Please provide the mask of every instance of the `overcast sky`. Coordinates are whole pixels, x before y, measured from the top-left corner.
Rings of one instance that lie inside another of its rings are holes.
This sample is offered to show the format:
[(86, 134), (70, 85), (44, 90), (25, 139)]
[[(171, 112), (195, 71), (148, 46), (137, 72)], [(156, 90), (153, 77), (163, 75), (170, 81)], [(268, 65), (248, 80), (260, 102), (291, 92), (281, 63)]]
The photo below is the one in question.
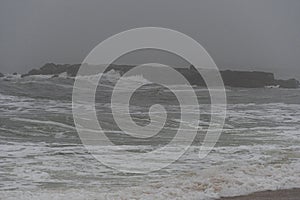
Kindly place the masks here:
[(136, 27), (155, 26), (175, 29), (192, 37), (204, 46), (221, 69), (260, 70), (273, 72), (279, 77), (287, 78), (292, 77), (300, 78), (300, 0), (294, 0), (105, 0), (0, 0), (0, 72), (11, 73), (16, 71), (23, 73), (33, 68), (40, 68), (45, 62), (66, 63), (80, 63), (91, 50), (99, 43), (108, 37), (119, 32)]

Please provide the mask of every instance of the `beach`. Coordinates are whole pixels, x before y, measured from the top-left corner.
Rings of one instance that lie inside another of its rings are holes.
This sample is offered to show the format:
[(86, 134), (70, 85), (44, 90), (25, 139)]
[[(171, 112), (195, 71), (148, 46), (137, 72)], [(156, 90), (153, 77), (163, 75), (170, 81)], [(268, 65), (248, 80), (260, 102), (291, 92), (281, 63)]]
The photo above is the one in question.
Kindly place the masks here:
[(243, 196), (231, 197), (221, 198), (221, 200), (299, 200), (300, 196), (300, 189), (298, 188), (296, 189), (281, 190), (273, 191), (268, 191), (258, 192), (251, 194)]

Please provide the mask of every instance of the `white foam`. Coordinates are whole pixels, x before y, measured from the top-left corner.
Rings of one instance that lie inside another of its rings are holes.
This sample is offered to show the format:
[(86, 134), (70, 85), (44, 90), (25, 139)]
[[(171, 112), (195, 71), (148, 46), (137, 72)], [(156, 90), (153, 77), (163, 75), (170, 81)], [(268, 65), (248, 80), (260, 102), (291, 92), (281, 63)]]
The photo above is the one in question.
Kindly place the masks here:
[(10, 120), (17, 121), (29, 122), (30, 123), (41, 124), (52, 125), (61, 127), (75, 130), (75, 127), (61, 123), (52, 121), (47, 121), (37, 120), (29, 119), (21, 118), (13, 117), (15, 118), (10, 118)]
[[(197, 173), (189, 172), (183, 174), (179, 174), (171, 178), (163, 178), (150, 183), (145, 183), (135, 187), (127, 187), (108, 192), (99, 187), (89, 187), (78, 189), (40, 189), (36, 190), (32, 189), (13, 191), (0, 191), (0, 197), (11, 200), (18, 199), (43, 199), (47, 200), (58, 199), (118, 199), (165, 199), (186, 199), (205, 200), (231, 196), (243, 195), (259, 191), (269, 190), (288, 189), (294, 187), (299, 187), (300, 182), (299, 175), (300, 164), (284, 165), (277, 167), (266, 167), (258, 165), (246, 166), (238, 166), (230, 164), (220, 167), (214, 167)], [(36, 175), (37, 179), (43, 179), (48, 178), (46, 174)]]
[(58, 75), (60, 76), (58, 77), (63, 78), (68, 78), (68, 76), (66, 72), (64, 72)]
[(32, 75), (25, 77), (25, 79), (38, 80), (51, 79), (49, 78), (53, 77), (53, 75)]
[[(218, 198), (222, 196), (231, 196), (242, 195), (258, 191), (267, 190), (287, 189), (300, 186), (300, 155), (299, 136), (300, 132), (299, 117), (300, 105), (292, 104), (274, 103), (272, 104), (242, 104), (228, 105), (228, 121), (217, 147), (204, 160), (199, 160), (198, 155), (199, 151), (198, 147), (192, 147), (179, 161), (160, 171), (145, 176), (143, 181), (129, 182), (136, 177), (115, 173), (105, 173), (108, 169), (104, 166), (91, 160), (85, 152), (84, 148), (78, 146), (66, 147), (61, 144), (57, 147), (39, 143), (26, 144), (25, 142), (6, 145), (0, 145), (0, 156), (3, 157), (0, 168), (7, 169), (14, 168), (11, 171), (7, 170), (3, 176), (13, 179), (7, 186), (1, 186), (0, 197), (6, 199), (24, 199), (140, 199), (203, 199)], [(63, 104), (58, 101), (45, 101), (4, 95), (0, 95), (0, 101), (5, 108), (9, 108), (7, 112), (11, 112), (12, 108), (20, 107), (22, 109), (71, 114), (70, 103)], [(36, 119), (20, 118), (17, 111), (10, 119), (15, 121), (54, 126), (75, 130), (73, 126), (53, 121)], [(62, 188), (56, 189), (48, 189), (39, 186), (43, 183), (62, 183)], [(139, 151), (148, 150), (154, 147), (142, 145), (138, 146), (127, 146), (128, 150)], [(207, 121), (190, 121), (182, 122), (188, 126), (208, 125)], [(109, 156), (113, 149), (118, 151), (117, 147), (102, 147), (103, 155)], [(128, 77), (128, 85), (136, 81), (148, 82), (142, 77)], [(209, 106), (201, 106), (201, 113), (209, 114)], [(10, 131), (14, 127), (1, 127), (0, 130), (4, 132)], [(64, 132), (55, 133), (55, 138), (63, 138)], [(117, 75), (113, 74), (109, 77), (110, 81), (117, 80)], [(188, 105), (189, 112), (193, 112), (194, 106)], [(56, 174), (62, 174), (69, 177), (60, 177)], [(120, 185), (117, 189), (114, 180)], [(2, 115), (8, 114), (1, 109)], [(163, 162), (165, 157), (158, 158)], [(91, 179), (95, 177), (99, 178), (97, 180)], [(89, 182), (87, 187), (85, 181)], [(71, 188), (75, 185), (77, 189)]]

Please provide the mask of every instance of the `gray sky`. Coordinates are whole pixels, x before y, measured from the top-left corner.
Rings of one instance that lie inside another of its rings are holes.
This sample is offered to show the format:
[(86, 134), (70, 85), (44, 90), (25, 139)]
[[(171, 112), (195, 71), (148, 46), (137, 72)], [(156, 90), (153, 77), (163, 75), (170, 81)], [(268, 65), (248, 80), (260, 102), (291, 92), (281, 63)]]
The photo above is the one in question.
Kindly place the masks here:
[(33, 68), (40, 68), (45, 62), (66, 63), (80, 63), (85, 57), (97, 44), (113, 34), (132, 28), (148, 26), (156, 26), (174, 29), (184, 33), (192, 37), (205, 47), (221, 69), (261, 70), (274, 72), (277, 76), (285, 78), (294, 77), (300, 79), (300, 0), (150, 0), (26, 0), (0, 0), (0, 72), (11, 73), (16, 71), (23, 73)]

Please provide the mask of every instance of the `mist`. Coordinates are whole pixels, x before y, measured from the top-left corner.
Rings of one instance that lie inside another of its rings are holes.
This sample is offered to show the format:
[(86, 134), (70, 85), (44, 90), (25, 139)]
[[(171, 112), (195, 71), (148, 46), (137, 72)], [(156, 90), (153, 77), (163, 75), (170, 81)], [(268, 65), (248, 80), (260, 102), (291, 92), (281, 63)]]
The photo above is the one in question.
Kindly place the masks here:
[[(33, 68), (38, 68), (47, 62), (62, 63), (81, 63), (87, 54), (99, 43), (109, 37), (122, 31), (138, 27), (153, 26), (169, 28), (182, 32), (192, 37), (205, 47), (215, 61), (219, 68), (224, 69), (269, 71), (275, 73), (277, 78), (300, 78), (300, 1), (296, 0), (283, 1), (279, 0), (228, 0), (224, 1), (208, 0), (204, 1), (194, 0), (185, 1), (175, 0), (154, 0), (150, 1), (142, 0), (115, 0), (107, 1), (89, 0), (85, 1), (75, 0), (71, 1), (65, 0), (29, 0), (25, 1), (17, 0), (2, 0), (0, 4), (0, 73), (11, 73), (15, 72), (24, 73)], [(126, 64), (133, 64), (135, 60), (125, 59)], [(164, 60), (173, 60), (165, 55)], [(173, 65), (181, 65), (175, 61)]]

